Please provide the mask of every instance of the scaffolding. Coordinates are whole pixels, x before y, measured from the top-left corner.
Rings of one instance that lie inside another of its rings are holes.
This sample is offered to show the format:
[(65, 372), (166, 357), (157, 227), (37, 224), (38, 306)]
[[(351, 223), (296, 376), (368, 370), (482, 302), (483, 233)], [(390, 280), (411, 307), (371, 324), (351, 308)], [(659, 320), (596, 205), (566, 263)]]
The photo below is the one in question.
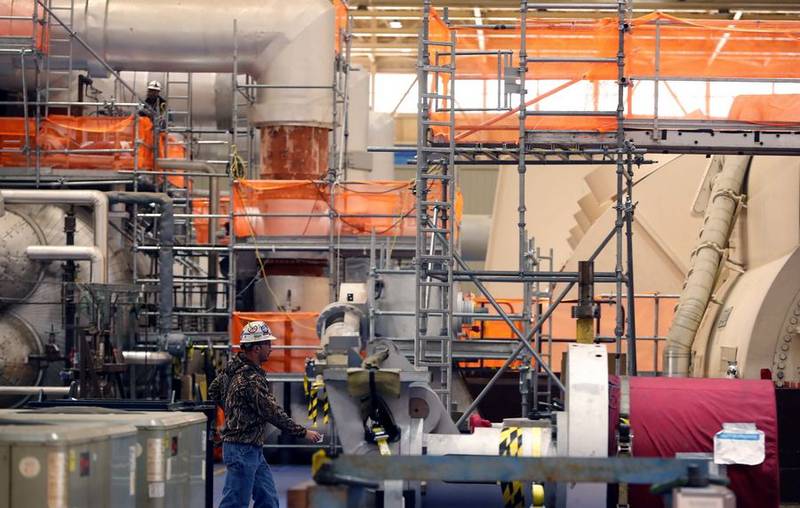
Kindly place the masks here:
[[(576, 284), (610, 284), (614, 291), (590, 305), (613, 306), (615, 313), (613, 333), (594, 337), (597, 342), (614, 342), (615, 372), (637, 374), (636, 301), (650, 298), (635, 293), (633, 269), (634, 168), (647, 163), (646, 152), (701, 153), (800, 154), (800, 111), (796, 95), (738, 96), (726, 116), (712, 110), (712, 84), (725, 81), (772, 83), (786, 86), (800, 84), (800, 76), (790, 60), (800, 55), (797, 22), (689, 21), (658, 13), (633, 19), (628, 0), (599, 4), (560, 4), (558, 10), (598, 9), (610, 14), (606, 19), (580, 19), (535, 19), (536, 11), (555, 7), (521, 0), (518, 23), (511, 25), (469, 25), (450, 22), (446, 7), (441, 15), (424, 1), (417, 70), (419, 85), (417, 159), (417, 187), (424, 190), (432, 179), (456, 180), (459, 165), (516, 166), (519, 176), (518, 215), (518, 268), (510, 271), (475, 271), (446, 248), (452, 243), (442, 222), (449, 204), (429, 201), (419, 195), (418, 254), (415, 265), (418, 283), (417, 330), (414, 352), (427, 351), (425, 317), (435, 312), (449, 313), (449, 308), (431, 309), (425, 296), (427, 282), (472, 281), (515, 344), (492, 378), (459, 419), (461, 425), (508, 368), (519, 368), (523, 416), (552, 410), (551, 388), (563, 388), (554, 371), (552, 324), (542, 334), (554, 311)], [(616, 169), (615, 224), (588, 260), (593, 261), (606, 246), (613, 243), (617, 260), (612, 272), (595, 272), (589, 282), (578, 273), (542, 271), (539, 264), (546, 260), (527, 232), (525, 184), (527, 165), (608, 165)], [(523, 296), (518, 312), (507, 312), (485, 287), (486, 282), (521, 283)], [(706, 82), (705, 108), (689, 111), (673, 88), (680, 82)], [(478, 105), (455, 92), (463, 84), (472, 94), (482, 82), (484, 100)], [(684, 114), (670, 117), (659, 110), (666, 97), (676, 102)], [(446, 338), (451, 344), (440, 351), (464, 351), (451, 332)], [(652, 111), (638, 112), (645, 100), (650, 82)], [(438, 383), (438, 390), (447, 404), (449, 383)], [(657, 327), (652, 335), (640, 338), (657, 344), (661, 337)], [(429, 365), (439, 369), (444, 355), (437, 355)], [(553, 106), (555, 102), (574, 104), (575, 109)], [(426, 365), (426, 358), (414, 354), (418, 365)], [(487, 104), (487, 98), (496, 93), (495, 104)], [(435, 260), (425, 257), (434, 251), (440, 256)], [(532, 88), (539, 90), (533, 98), (527, 96)]]
[[(525, 367), (520, 369), (523, 410), (541, 413), (551, 401), (548, 396), (540, 397), (538, 390), (541, 375), (548, 384), (563, 389), (562, 383), (542, 356), (542, 326), (578, 280), (578, 273), (544, 273), (538, 270), (542, 255), (534, 247), (527, 231), (525, 181), (529, 154), (535, 151), (538, 164), (562, 163), (576, 159), (591, 159), (594, 163), (611, 164), (617, 168), (618, 182), (617, 218), (615, 226), (598, 249), (598, 254), (613, 237), (617, 239), (617, 266), (613, 273), (597, 273), (593, 282), (611, 282), (615, 284), (618, 317), (615, 338), (619, 352), (624, 335), (621, 308), (623, 286), (632, 295), (632, 266), (624, 268), (622, 258), (623, 233), (633, 211), (632, 202), (623, 200), (626, 183), (630, 197), (633, 159), (643, 153), (625, 140), (622, 123), (624, 117), (625, 63), (624, 41), (629, 25), (629, 12), (625, 1), (598, 7), (616, 12), (617, 47), (614, 55), (601, 58), (568, 55), (548, 56), (547, 63), (589, 62), (615, 66), (618, 86), (616, 108), (611, 111), (558, 111), (551, 116), (581, 119), (611, 118), (618, 127), (610, 134), (582, 133), (582, 142), (569, 147), (553, 147), (540, 151), (530, 140), (531, 130), (528, 118), (552, 114), (532, 109), (526, 100), (528, 67), (544, 59), (528, 54), (526, 31), (529, 23), (528, 14), (538, 8), (524, 0), (520, 4), (519, 47), (515, 52), (511, 48), (489, 49), (478, 48), (460, 49), (458, 30), (486, 28), (478, 26), (459, 26), (449, 23), (446, 10), (442, 19), (432, 10), (430, 0), (425, 0), (423, 8), (423, 22), (420, 36), (418, 73), (419, 106), (417, 160), (418, 216), (418, 253), (415, 264), (417, 279), (417, 333), (415, 339), (415, 359), (418, 365), (443, 369), (438, 380), (434, 372), (435, 387), (447, 406), (450, 402), (453, 334), (450, 327), (443, 327), (440, 336), (432, 337), (427, 332), (427, 319), (433, 313), (452, 320), (452, 298), (442, 298), (439, 309), (431, 309), (427, 297), (431, 281), (451, 288), (454, 281), (469, 281), (475, 285), (499, 318), (507, 324), (518, 344), (459, 420), (460, 425), (477, 406), (500, 377), (519, 357)], [(441, 201), (428, 200), (425, 193), (432, 181), (442, 181), (449, 185), (456, 182), (456, 165), (476, 163), (482, 146), (460, 143), (456, 114), (504, 111), (501, 120), (516, 114), (518, 120), (517, 143), (490, 148), (494, 160), (515, 159), (519, 176), (518, 212), (519, 270), (511, 272), (476, 271), (469, 268), (453, 247), (452, 230), (447, 224), (453, 206), (450, 193), (444, 193)], [(498, 104), (492, 108), (460, 108), (454, 91), (459, 77), (463, 75), (460, 64), (469, 58), (491, 63), (497, 70), (496, 81), (505, 85), (502, 94), (498, 86)], [(521, 311), (513, 318), (486, 287), (485, 282), (520, 282), (524, 288)], [(429, 350), (426, 343), (433, 339), (446, 343), (432, 362), (423, 354)], [(564, 289), (554, 299), (550, 291), (542, 293), (540, 286), (544, 284), (564, 283)], [(533, 408), (528, 405), (530, 366), (535, 374)], [(551, 300), (545, 310), (538, 307), (544, 293)], [(629, 358), (628, 372), (636, 371), (635, 358)], [(516, 97), (518, 106), (512, 109), (511, 95)]]

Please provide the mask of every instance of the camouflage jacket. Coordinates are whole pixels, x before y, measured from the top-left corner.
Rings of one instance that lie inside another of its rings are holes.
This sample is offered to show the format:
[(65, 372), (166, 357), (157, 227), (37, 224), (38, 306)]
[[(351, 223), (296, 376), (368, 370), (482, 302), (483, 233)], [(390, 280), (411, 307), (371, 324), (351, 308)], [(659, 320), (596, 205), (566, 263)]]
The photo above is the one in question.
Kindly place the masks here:
[(265, 445), (269, 422), (280, 430), (298, 437), (303, 436), (306, 431), (304, 427), (294, 422), (278, 404), (270, 389), (265, 372), (239, 352), (209, 386), (209, 398), (222, 407), (225, 413), (225, 423), (222, 433), (223, 442), (229, 442), (258, 445)]

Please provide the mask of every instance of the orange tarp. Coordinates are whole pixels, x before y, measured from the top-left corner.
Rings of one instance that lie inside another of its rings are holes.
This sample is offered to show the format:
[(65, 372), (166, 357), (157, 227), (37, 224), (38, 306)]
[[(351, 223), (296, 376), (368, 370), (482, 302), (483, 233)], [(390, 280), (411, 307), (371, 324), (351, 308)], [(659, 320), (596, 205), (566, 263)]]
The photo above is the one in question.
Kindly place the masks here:
[[(14, 0), (10, 1), (0, 2), (0, 16), (7, 17), (23, 17), (28, 19), (0, 19), (0, 37), (8, 37), (18, 39), (21, 44), (26, 38), (36, 37), (34, 41), (36, 49), (41, 51), (47, 49), (48, 45), (48, 40), (46, 26), (42, 22), (46, 16), (44, 9), (34, 1), (28, 0), (19, 1)], [(36, 6), (36, 21), (34, 24), (34, 6)]]
[(335, 14), (335, 49), (336, 53), (341, 53), (343, 49), (342, 47), (344, 36), (348, 28), (348, 4), (343, 0), (334, 0), (333, 3)]
[[(197, 244), (209, 244), (209, 226), (210, 218), (204, 217), (196, 217), (192, 219), (195, 230), (195, 236)], [(192, 198), (192, 210), (195, 215), (206, 214), (210, 213), (208, 198)], [(230, 198), (221, 196), (220, 200), (218, 214), (228, 214), (230, 206)], [(217, 218), (217, 231), (224, 233), (229, 222), (228, 218)], [(225, 245), (229, 244), (229, 239), (227, 235), (222, 236), (224, 237), (218, 238), (217, 243)]]
[[(664, 341), (654, 341), (642, 337), (665, 337), (669, 329), (677, 302), (676, 297), (661, 297), (658, 306), (658, 320), (656, 328), (656, 300), (651, 297), (635, 298), (637, 338), (637, 363), (639, 371), (650, 372), (663, 369), (662, 360)], [(552, 368), (559, 373), (561, 369), (561, 358), (568, 345), (563, 339), (575, 340), (575, 320), (571, 315), (571, 307), (575, 304), (565, 302), (558, 306), (552, 315), (552, 321), (546, 324), (543, 330), (544, 334), (550, 334), (561, 342), (554, 341), (552, 351), (548, 351), (546, 340), (543, 340), (543, 355), (550, 355)], [(490, 340), (497, 339), (512, 339), (516, 337), (504, 321), (475, 321), (469, 327), (465, 327), (466, 338)], [(601, 315), (598, 336), (613, 337), (615, 325), (615, 306), (607, 300), (601, 300)], [(502, 299), (498, 301), (507, 313), (521, 313), (521, 299)], [(496, 368), (502, 365), (502, 360), (484, 360), (480, 362), (465, 362), (460, 365), (467, 367), (491, 367)], [(497, 315), (494, 309), (484, 298), (476, 297), (476, 306), (487, 308), (490, 315)], [(608, 344), (609, 352), (615, 351), (615, 344)], [(626, 352), (627, 346), (623, 339), (622, 351)], [(547, 308), (547, 302), (542, 302), (543, 307)], [(518, 323), (518, 328), (522, 331), (522, 324)], [(513, 366), (519, 366), (518, 361)]]
[[(134, 145), (139, 141), (137, 165), (141, 169), (153, 169), (152, 143), (153, 139), (152, 123), (149, 118), (132, 116), (120, 117), (83, 117), (59, 115), (51, 115), (41, 121), (37, 133), (35, 120), (28, 119), (28, 142), (32, 160), (36, 147), (41, 151), (41, 165), (61, 169), (94, 169), (109, 170), (134, 168)], [(0, 120), (0, 166), (27, 166), (28, 159), (23, 152), (26, 141), (25, 118), (5, 117)]]
[(778, 94), (774, 95), (739, 95), (734, 100), (729, 115), (730, 120), (752, 123), (781, 125), (786, 124), (800, 124), (800, 94)]
[[(267, 371), (284, 373), (291, 372), (304, 372), (306, 358), (313, 357), (317, 349), (320, 345), (320, 341), (316, 333), (316, 322), (319, 314), (311, 312), (234, 312), (231, 319), (230, 332), (231, 344), (235, 346), (239, 344), (241, 332), (245, 324), (251, 321), (260, 320), (266, 322), (278, 340), (273, 342), (273, 350), (269, 360), (261, 366)], [(285, 346), (301, 347), (294, 349), (279, 349)]]
[[(233, 187), (234, 211), (237, 215), (250, 215), (236, 217), (234, 230), (237, 237), (262, 236), (328, 236), (331, 230), (331, 193), (329, 185), (312, 181), (288, 180), (238, 180)], [(334, 233), (338, 235), (370, 235), (373, 229), (378, 236), (412, 236), (416, 235), (415, 198), (409, 181), (367, 181), (337, 184), (333, 193)], [(460, 221), (461, 211), (461, 198), (456, 195), (456, 218)], [(258, 214), (275, 214), (269, 216)]]
[[(627, 76), (656, 76), (656, 47), (658, 47), (659, 79), (696, 78), (800, 78), (800, 67), (795, 64), (800, 55), (800, 21), (714, 20), (683, 19), (660, 12), (654, 12), (632, 20), (631, 29), (625, 36), (625, 71)], [(526, 51), (528, 57), (616, 57), (618, 46), (617, 18), (587, 19), (529, 19), (526, 28)], [(616, 63), (558, 63), (528, 63), (528, 79), (560, 79), (617, 80)], [(457, 49), (461, 51), (482, 49), (489, 50), (506, 49), (514, 52), (513, 66), (518, 66), (517, 56), (520, 45), (520, 31), (518, 27), (501, 29), (456, 28)], [(457, 56), (457, 77), (466, 79), (497, 78), (497, 56)], [(450, 41), (450, 30), (438, 16), (433, 16), (431, 30), (431, 39), (441, 41)], [(436, 53), (448, 53), (448, 48), (431, 46), (431, 60), (435, 61)], [(448, 63), (449, 56), (441, 55), (439, 63)]]
[[(625, 76), (635, 83), (644, 78), (657, 78), (662, 82), (684, 78), (700, 81), (708, 80), (800, 79), (800, 66), (795, 65), (800, 57), (800, 21), (704, 20), (684, 20), (658, 11), (632, 20), (631, 29), (625, 36)], [(526, 50), (528, 58), (616, 58), (618, 47), (617, 18), (598, 19), (529, 19), (526, 28)], [(457, 52), (506, 50), (510, 58), (500, 64), (519, 67), (520, 27), (498, 29), (450, 28), (435, 14), (431, 24), (431, 39), (448, 42), (455, 33)], [(549, 80), (583, 83), (616, 82), (618, 69), (615, 62), (529, 62), (525, 80), (543, 82)], [(455, 136), (466, 142), (518, 142), (518, 121), (516, 113), (488, 125), (498, 114), (477, 112), (457, 112)], [(762, 124), (800, 123), (795, 113), (787, 113), (783, 106), (792, 99), (743, 99), (733, 107), (728, 118), (714, 118), (693, 111), (680, 119), (734, 120)], [(529, 116), (526, 122), (527, 130), (611, 132), (617, 128), (615, 117), (557, 116)], [(459, 56), (456, 62), (457, 80), (498, 80), (498, 55)], [(434, 65), (450, 64), (449, 48), (431, 46), (429, 58)], [(439, 93), (446, 93), (449, 86), (447, 74), (440, 74), (430, 85)], [(582, 110), (572, 90), (569, 100), (563, 100), (562, 110)], [(434, 136), (446, 139), (451, 135), (447, 126), (432, 126)], [(577, 99), (580, 104), (590, 101), (598, 88), (584, 87), (587, 100)], [(438, 112), (431, 115), (433, 120), (446, 122), (450, 113)], [(629, 102), (626, 118), (652, 118), (652, 116), (632, 116)], [(448, 109), (447, 101), (440, 101), (434, 109)], [(526, 100), (534, 98), (529, 88)], [(460, 99), (456, 85), (456, 103)], [(632, 96), (633, 90), (628, 86), (627, 93)]]

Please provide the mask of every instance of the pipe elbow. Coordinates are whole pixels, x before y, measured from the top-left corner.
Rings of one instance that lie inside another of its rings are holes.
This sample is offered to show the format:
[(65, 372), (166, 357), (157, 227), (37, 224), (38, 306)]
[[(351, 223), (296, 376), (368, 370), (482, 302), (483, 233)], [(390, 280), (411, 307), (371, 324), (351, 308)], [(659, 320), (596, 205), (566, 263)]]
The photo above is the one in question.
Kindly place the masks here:
[(261, 84), (286, 86), (295, 88), (263, 89), (259, 91), (259, 98), (252, 110), (252, 120), (257, 125), (279, 124), (284, 125), (299, 125), (330, 128), (332, 115), (332, 89), (334, 76), (335, 10), (328, 0), (305, 0), (292, 6), (296, 13), (292, 29), (273, 39), (255, 60), (253, 69), (257, 81)]

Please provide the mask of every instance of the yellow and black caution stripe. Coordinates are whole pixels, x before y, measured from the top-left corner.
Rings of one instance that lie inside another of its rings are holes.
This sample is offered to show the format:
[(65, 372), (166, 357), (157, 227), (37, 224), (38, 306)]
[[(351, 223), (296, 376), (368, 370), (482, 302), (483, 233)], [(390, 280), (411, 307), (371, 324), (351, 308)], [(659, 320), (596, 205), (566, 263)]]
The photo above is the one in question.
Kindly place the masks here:
[[(316, 378), (311, 384), (309, 389), (308, 418), (312, 423), (311, 427), (316, 427), (321, 403), (321, 399), (324, 395), (324, 383), (321, 378)], [(327, 403), (327, 397), (325, 397), (325, 404), (323, 404), (323, 410), (325, 413), (325, 406)], [(325, 418), (327, 424), (327, 413), (326, 411)]]
[(372, 430), (374, 437), (375, 442), (378, 447), (380, 454), (385, 456), (392, 455), (388, 444), (388, 433), (380, 426), (374, 426)]
[(324, 384), (321, 390), (322, 394), (320, 396), (322, 400), (322, 406), (323, 424), (328, 424), (330, 420), (330, 405), (326, 390)]
[[(499, 456), (506, 456), (517, 457), (521, 455), (522, 445), (522, 429), (518, 427), (504, 427), (501, 432), (500, 436), (499, 451)], [(525, 503), (525, 499), (522, 482), (516, 481), (511, 482), (500, 482), (505, 508), (524, 508)]]

